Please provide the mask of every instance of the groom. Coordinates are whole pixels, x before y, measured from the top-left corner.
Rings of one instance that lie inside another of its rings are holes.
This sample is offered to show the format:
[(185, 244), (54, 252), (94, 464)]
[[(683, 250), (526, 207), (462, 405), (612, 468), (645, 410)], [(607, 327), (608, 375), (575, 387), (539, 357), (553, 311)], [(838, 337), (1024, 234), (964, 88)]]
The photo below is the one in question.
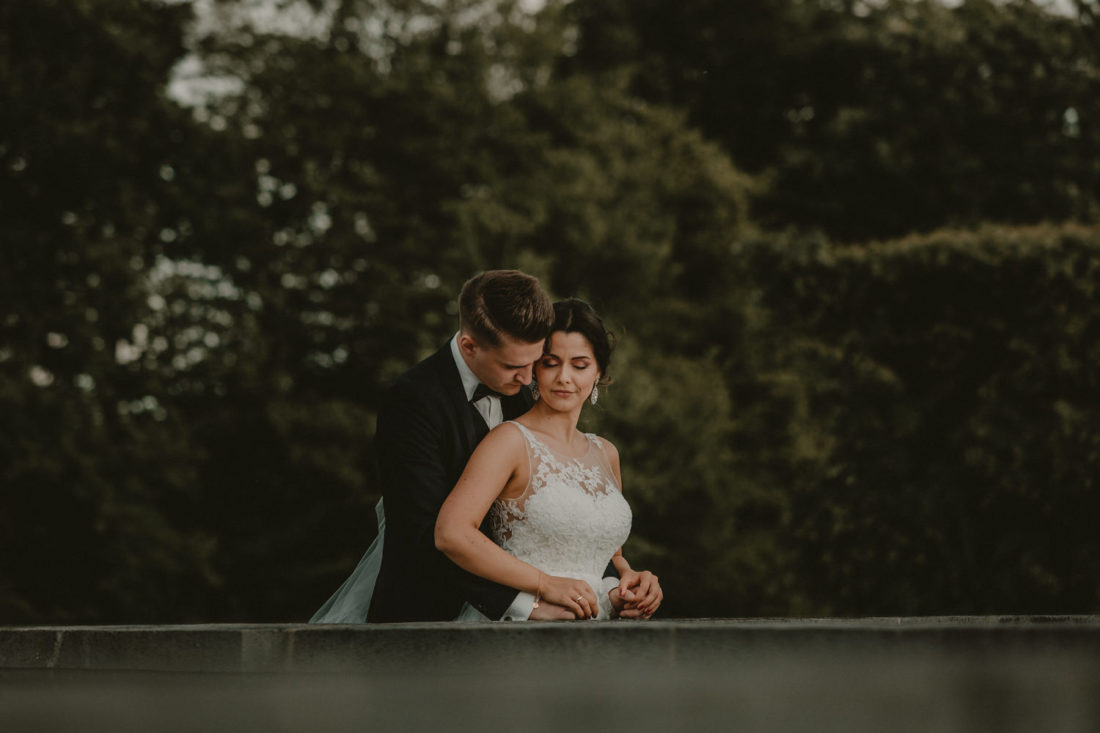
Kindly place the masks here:
[(378, 419), (376, 441), (386, 521), (382, 563), (367, 618), (371, 622), (454, 620), (467, 601), (490, 619), (541, 619), (574, 618), (568, 610), (543, 601), (533, 610), (533, 597), (462, 571), (435, 548), (433, 536), (437, 513), (482, 437), (502, 421), (517, 418), (534, 404), (529, 390), (534, 362), (540, 358), (554, 319), (551, 303), (535, 278), (513, 269), (484, 272), (465, 283), (459, 298), (460, 330), (445, 346), (401, 376), (387, 392)]

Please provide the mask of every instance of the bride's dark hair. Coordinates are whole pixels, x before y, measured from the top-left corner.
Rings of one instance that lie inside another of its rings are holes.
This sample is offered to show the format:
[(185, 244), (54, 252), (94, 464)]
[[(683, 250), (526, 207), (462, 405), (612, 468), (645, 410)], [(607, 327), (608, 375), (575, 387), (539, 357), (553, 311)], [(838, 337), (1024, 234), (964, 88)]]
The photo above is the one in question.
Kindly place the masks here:
[[(553, 303), (554, 321), (551, 333), (558, 331), (581, 333), (591, 345), (600, 373), (599, 385), (609, 384), (609, 366), (616, 339), (605, 327), (602, 320), (590, 304), (578, 298), (573, 297)], [(549, 348), (549, 336), (546, 341), (546, 347)]]

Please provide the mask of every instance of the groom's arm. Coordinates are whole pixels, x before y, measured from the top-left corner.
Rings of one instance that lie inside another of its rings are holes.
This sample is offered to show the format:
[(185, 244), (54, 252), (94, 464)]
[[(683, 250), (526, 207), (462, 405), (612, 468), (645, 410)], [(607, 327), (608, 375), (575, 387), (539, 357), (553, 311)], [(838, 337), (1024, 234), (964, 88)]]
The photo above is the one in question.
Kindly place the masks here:
[(450, 432), (454, 427), (441, 407), (409, 383), (399, 383), (390, 390), (378, 423), (379, 463), (387, 493), (386, 503), (387, 521), (400, 522), (410, 534), (418, 555), (423, 557), (438, 571), (423, 579), (409, 578), (409, 583), (438, 581), (451, 583), (471, 605), (490, 618), (500, 619), (518, 597), (515, 590), (470, 574), (460, 569), (435, 548), (433, 534), (439, 509), (452, 488), (445, 457), (457, 448), (459, 438)]

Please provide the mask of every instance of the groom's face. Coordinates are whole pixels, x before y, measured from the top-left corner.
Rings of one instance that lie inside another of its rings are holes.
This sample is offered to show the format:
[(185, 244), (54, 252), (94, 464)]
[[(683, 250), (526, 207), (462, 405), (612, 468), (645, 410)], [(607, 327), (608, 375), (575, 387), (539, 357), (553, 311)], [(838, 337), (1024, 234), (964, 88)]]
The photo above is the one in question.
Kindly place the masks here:
[(502, 334), (502, 342), (497, 346), (489, 346), (481, 344), (468, 334), (462, 333), (459, 337), (459, 348), (466, 362), (480, 381), (490, 388), (505, 395), (513, 395), (532, 380), (533, 365), (543, 354), (544, 342), (527, 343)]

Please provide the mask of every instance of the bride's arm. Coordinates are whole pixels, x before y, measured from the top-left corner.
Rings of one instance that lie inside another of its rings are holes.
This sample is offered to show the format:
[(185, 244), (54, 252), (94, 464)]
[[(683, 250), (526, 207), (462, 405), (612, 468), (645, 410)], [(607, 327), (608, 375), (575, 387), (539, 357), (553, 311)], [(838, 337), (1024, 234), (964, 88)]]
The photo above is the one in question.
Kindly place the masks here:
[(495, 499), (507, 493), (522, 481), (522, 488), (526, 485), (526, 447), (523, 436), (514, 426), (503, 426), (490, 432), (481, 442), (471, 457), (460, 479), (441, 507), (437, 518), (434, 535), (436, 547), (460, 567), (483, 578), (529, 593), (570, 609), (581, 619), (596, 616), (599, 606), (594, 591), (584, 581), (547, 575), (501, 548), (480, 531), (480, 526)]
[[(623, 618), (647, 618), (655, 612), (663, 600), (663, 592), (660, 587), (657, 576), (648, 571), (633, 571), (619, 548), (611, 560), (620, 576), (619, 584), (610, 591), (612, 604)], [(621, 492), (623, 486), (621, 474), (620, 457), (616, 447), (609, 441), (599, 438)]]

